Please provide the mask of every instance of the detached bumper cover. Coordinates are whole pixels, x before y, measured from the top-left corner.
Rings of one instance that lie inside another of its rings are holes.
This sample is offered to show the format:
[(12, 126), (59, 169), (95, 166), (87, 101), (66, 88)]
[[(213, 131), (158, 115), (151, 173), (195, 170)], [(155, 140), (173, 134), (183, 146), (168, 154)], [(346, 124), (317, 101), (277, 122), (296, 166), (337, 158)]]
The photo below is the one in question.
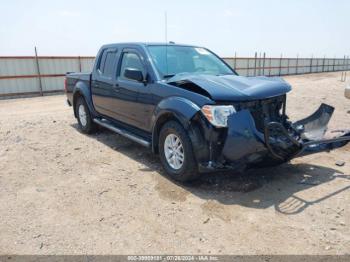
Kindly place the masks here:
[(331, 150), (344, 146), (350, 141), (350, 131), (344, 131), (341, 136), (330, 139), (323, 139), (325, 133), (327, 129), (327, 125), (332, 115), (334, 108), (323, 103), (318, 110), (310, 116), (293, 124), (287, 129), (282, 123), (276, 122), (272, 122), (266, 123), (264, 133), (257, 130), (254, 119), (249, 110), (242, 110), (230, 116), (228, 120), (228, 134), (222, 152), (223, 156), (227, 162), (232, 163), (244, 162), (247, 166), (251, 165), (268, 166), (285, 162), (295, 157)]

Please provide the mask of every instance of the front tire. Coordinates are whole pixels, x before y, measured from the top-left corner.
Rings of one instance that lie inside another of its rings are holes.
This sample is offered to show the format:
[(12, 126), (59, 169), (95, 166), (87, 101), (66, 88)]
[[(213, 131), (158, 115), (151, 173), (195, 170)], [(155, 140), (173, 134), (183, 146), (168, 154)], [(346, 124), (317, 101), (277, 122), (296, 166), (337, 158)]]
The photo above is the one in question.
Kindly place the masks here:
[(163, 166), (167, 173), (174, 179), (182, 182), (195, 180), (199, 177), (198, 166), (194, 156), (191, 141), (184, 128), (178, 122), (174, 121), (168, 121), (162, 128), (160, 132), (159, 139), (159, 149), (160, 159)]
[(91, 119), (91, 114), (85, 101), (83, 97), (79, 97), (76, 104), (75, 108), (78, 122), (79, 126), (83, 133), (90, 134), (96, 131), (97, 127), (92, 118)]

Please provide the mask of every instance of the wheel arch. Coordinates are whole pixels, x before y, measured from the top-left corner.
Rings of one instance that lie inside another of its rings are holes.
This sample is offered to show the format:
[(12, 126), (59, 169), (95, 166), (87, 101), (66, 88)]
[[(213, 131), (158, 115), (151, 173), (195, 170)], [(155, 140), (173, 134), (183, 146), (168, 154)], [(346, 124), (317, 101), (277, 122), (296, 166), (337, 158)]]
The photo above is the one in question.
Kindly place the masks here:
[[(159, 135), (160, 131), (164, 124), (170, 121), (175, 121), (182, 125), (187, 132), (190, 128), (192, 119), (200, 110), (200, 108), (190, 100), (180, 97), (171, 97), (161, 101), (157, 106), (155, 112), (153, 116), (152, 139), (152, 150), (155, 154), (159, 152), (158, 146)], [(189, 132), (190, 138), (192, 132)]]
[(77, 117), (76, 107), (76, 103), (79, 97), (83, 97), (85, 101), (92, 116), (95, 117), (96, 115), (96, 111), (95, 111), (93, 106), (91, 94), (89, 86), (85, 85), (87, 84), (81, 81), (78, 81), (74, 87), (73, 92), (73, 106), (74, 116)]

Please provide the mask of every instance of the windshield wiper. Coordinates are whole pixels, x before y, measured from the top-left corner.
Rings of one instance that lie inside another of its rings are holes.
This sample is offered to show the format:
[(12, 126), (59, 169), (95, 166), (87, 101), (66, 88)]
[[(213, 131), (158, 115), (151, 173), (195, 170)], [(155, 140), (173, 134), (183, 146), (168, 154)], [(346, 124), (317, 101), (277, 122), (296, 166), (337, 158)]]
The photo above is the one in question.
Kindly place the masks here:
[(168, 75), (164, 75), (163, 78), (170, 78), (176, 75), (177, 74), (166, 74)]
[(232, 73), (226, 73), (224, 74), (218, 74), (215, 76), (221, 76), (232, 75), (236, 75)]

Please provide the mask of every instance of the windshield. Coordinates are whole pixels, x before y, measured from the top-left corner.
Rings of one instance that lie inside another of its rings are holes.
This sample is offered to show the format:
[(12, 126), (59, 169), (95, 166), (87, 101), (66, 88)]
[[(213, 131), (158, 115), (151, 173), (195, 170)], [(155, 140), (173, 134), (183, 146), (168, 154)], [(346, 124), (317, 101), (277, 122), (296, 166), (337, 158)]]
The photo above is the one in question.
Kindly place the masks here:
[(164, 45), (157, 46), (148, 46), (148, 50), (157, 69), (162, 78), (166, 78), (171, 77), (177, 74), (184, 73), (195, 73), (215, 75), (220, 75), (235, 74), (233, 70), (229, 67), (215, 55), (206, 49), (204, 48), (196, 47)]

